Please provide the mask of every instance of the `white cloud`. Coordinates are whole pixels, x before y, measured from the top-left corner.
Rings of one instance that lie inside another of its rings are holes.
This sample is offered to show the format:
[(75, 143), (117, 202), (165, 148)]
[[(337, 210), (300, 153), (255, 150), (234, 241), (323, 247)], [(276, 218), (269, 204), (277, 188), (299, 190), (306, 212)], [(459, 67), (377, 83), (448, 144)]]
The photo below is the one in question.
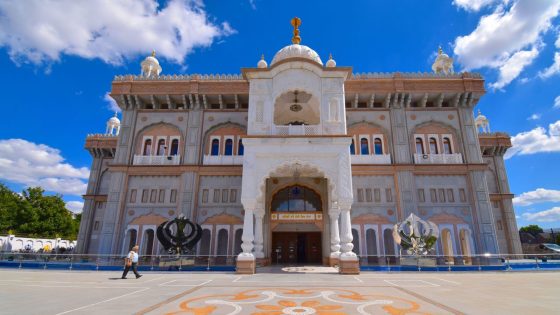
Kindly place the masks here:
[(454, 0), (453, 3), (455, 5), (469, 11), (478, 11), (482, 8), (489, 5), (494, 3), (498, 1), (496, 0)]
[(216, 38), (229, 35), (236, 32), (225, 22), (220, 25), (207, 16), (201, 1), (191, 0), (170, 0), (161, 8), (156, 0), (128, 0), (112, 1), (98, 0), (78, 1), (72, 0), (42, 1), (38, 0), (30, 1), (8, 0), (0, 2), (0, 46), (6, 46), (12, 60), (17, 63), (26, 62), (37, 64), (49, 63), (60, 60), (61, 55), (71, 55), (89, 59), (98, 58), (109, 64), (119, 64), (125, 59), (139, 54), (147, 55), (153, 48), (161, 56), (180, 64), (184, 63), (186, 57), (194, 48), (210, 46)]
[(544, 152), (560, 152), (560, 120), (548, 125), (548, 131), (544, 128), (540, 126), (533, 129), (532, 130), (519, 133), (511, 138), (512, 143), (512, 147), (506, 152), (505, 159), (508, 159), (515, 155), (526, 155)]
[(81, 213), (83, 209), (84, 203), (85, 202), (77, 201), (70, 201), (66, 203), (66, 208), (74, 213)]
[(255, 10), (256, 10), (256, 6), (255, 1), (257, 0), (249, 0), (249, 3), (252, 9)]
[(67, 163), (64, 163), (64, 158), (60, 155), (60, 151), (43, 144), (37, 144), (21, 139), (9, 139), (7, 140), (0, 140), (0, 179), (28, 186), (40, 186), (47, 191), (72, 195), (81, 195), (85, 193), (87, 186), (85, 181), (89, 176), (89, 169), (85, 167), (77, 168)]
[(552, 190), (541, 188), (537, 188), (536, 190), (522, 193), (522, 194), (514, 198), (513, 199), (513, 204), (517, 206), (526, 206), (535, 204), (539, 203), (550, 202), (560, 202), (560, 190)]
[(560, 73), (560, 52), (556, 52), (554, 56), (554, 61), (552, 65), (544, 70), (539, 72), (539, 76), (544, 79), (548, 78), (559, 73)]
[(528, 120), (539, 120), (541, 118), (541, 114), (532, 114), (531, 116), (526, 119)]
[(482, 17), (476, 29), (469, 35), (457, 37), (455, 41), (454, 53), (458, 62), (463, 66), (464, 70), (476, 69), (486, 67), (500, 69), (500, 77), (498, 82), (494, 83), (494, 87), (500, 88), (506, 85), (517, 77), (525, 67), (532, 63), (539, 53), (542, 39), (540, 35), (551, 28), (551, 20), (558, 15), (560, 8), (560, 0), (517, 0), (511, 5), (499, 5), (493, 13)]
[(526, 66), (531, 64), (536, 57), (537, 57), (539, 53), (538, 48), (534, 47), (528, 51), (518, 51), (505, 62), (499, 69), (499, 77), (497, 82), (491, 84), (489, 85), (495, 89), (500, 89), (507, 85), (516, 78), (517, 78)]
[(122, 111), (114, 99), (110, 96), (110, 92), (106, 92), (103, 99), (107, 102), (108, 109), (112, 112), (116, 112), (118, 113)]
[(560, 96), (557, 96), (554, 101), (554, 104), (553, 108), (560, 108)]
[(522, 215), (524, 219), (528, 221), (541, 222), (551, 222), (560, 221), (560, 207), (553, 207), (553, 208), (546, 210), (538, 212), (532, 213), (523, 213)]

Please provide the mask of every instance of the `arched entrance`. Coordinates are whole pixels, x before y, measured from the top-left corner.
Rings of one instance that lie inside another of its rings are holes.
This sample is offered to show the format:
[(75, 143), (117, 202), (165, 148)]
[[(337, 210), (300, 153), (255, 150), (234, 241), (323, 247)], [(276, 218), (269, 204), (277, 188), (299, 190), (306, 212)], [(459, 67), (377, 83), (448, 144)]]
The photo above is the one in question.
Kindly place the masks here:
[[(322, 264), (322, 231), (323, 203), (320, 192), (300, 183), (295, 183), (273, 191), (270, 200), (271, 253), (271, 264)], [(321, 184), (321, 180), (315, 180), (315, 189)], [(288, 181), (291, 179), (277, 179), (272, 181), (277, 183), (281, 180)]]
[(443, 251), (443, 253), (448, 264), (453, 262), (453, 255), (454, 255), (452, 239), (450, 230), (448, 229), (444, 229), (441, 234), (441, 243)]

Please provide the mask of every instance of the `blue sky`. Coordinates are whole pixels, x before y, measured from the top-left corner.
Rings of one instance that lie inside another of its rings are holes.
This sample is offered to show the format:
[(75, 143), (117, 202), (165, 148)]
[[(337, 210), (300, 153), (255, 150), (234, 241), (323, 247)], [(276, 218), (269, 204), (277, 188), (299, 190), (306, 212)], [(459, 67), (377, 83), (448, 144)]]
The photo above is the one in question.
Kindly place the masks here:
[(513, 136), (513, 146), (506, 162), (512, 192), (516, 195), (515, 204), (519, 225), (536, 224), (546, 227), (560, 227), (560, 41), (560, 0), (516, 0), (360, 1), (294, 1), (236, 0), (232, 1), (144, 0), (126, 0), (103, 3), (99, 0), (80, 2), (70, 0), (48, 1), (8, 1), (0, 2), (0, 69), (4, 72), (0, 79), (3, 90), (0, 136), (0, 180), (16, 190), (32, 185), (41, 185), (50, 192), (62, 193), (70, 208), (79, 211), (92, 157), (83, 148), (86, 134), (104, 132), (105, 122), (112, 115), (110, 102), (105, 98), (114, 75), (140, 72), (139, 62), (155, 48), (165, 74), (196, 73), (239, 73), (241, 67), (255, 67), (262, 53), (269, 63), (277, 50), (289, 44), (292, 30), (289, 21), (295, 14), (302, 19), (301, 33), (302, 43), (311, 47), (326, 61), (330, 52), (340, 66), (352, 66), (354, 72), (429, 72), (438, 46), (455, 59), (455, 70), (480, 72), (485, 77), (487, 92), (477, 107), (490, 119), (492, 131), (504, 131)]

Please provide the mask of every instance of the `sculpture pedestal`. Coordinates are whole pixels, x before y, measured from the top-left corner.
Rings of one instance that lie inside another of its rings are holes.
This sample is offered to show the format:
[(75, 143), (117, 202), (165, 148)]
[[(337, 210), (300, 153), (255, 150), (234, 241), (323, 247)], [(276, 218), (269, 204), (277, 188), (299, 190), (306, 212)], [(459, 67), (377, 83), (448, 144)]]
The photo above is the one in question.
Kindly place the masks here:
[(360, 269), (358, 257), (354, 256), (346, 257), (341, 256), (338, 261), (339, 265), (339, 273), (342, 274), (347, 274), (356, 275), (360, 273)]
[(256, 261), (255, 257), (251, 256), (239, 256), (237, 260), (236, 267), (236, 273), (239, 274), (255, 274), (256, 272)]

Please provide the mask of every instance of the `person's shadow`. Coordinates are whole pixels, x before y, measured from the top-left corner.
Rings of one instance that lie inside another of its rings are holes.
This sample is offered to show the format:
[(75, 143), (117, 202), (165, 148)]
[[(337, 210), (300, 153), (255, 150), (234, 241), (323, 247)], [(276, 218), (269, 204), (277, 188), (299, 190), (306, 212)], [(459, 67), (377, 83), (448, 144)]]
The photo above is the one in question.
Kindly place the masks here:
[(108, 280), (120, 280), (123, 278), (119, 277), (110, 277), (112, 278), (108, 278)]

